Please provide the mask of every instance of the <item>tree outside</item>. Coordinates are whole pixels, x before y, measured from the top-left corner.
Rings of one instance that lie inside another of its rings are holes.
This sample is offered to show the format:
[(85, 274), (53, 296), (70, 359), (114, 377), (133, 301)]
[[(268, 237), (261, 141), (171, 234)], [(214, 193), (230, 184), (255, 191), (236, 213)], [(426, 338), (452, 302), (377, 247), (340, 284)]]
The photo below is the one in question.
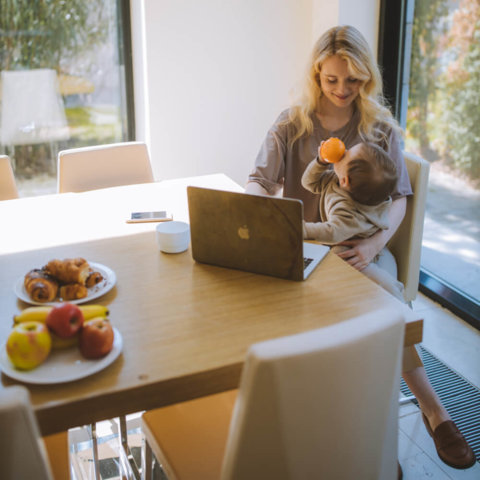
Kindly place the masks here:
[[(56, 154), (59, 150), (81, 146), (116, 142), (125, 140), (126, 123), (123, 71), (118, 58), (122, 40), (118, 36), (120, 14), (117, 10), (118, 1), (111, 0), (0, 0), (0, 70), (4, 72), (52, 69), (57, 73), (58, 86), (68, 125), (69, 140), (21, 145), (0, 145), (0, 152), (9, 154), (12, 158), (17, 182), (56, 177)], [(2, 118), (2, 122), (8, 122), (7, 118)]]
[(480, 139), (480, 2), (476, 0), (462, 0), (458, 1), (442, 0), (417, 1), (415, 4), (407, 124), (407, 148), (416, 151), (429, 161), (439, 161), (453, 173), (467, 179), (470, 184), (477, 188), (480, 186), (480, 152), (478, 147)]
[(477, 302), (480, 300), (480, 186), (480, 0), (416, 0), (415, 4), (406, 133), (406, 150), (416, 153), (429, 161), (431, 166), (424, 229), (422, 255), (422, 268)]

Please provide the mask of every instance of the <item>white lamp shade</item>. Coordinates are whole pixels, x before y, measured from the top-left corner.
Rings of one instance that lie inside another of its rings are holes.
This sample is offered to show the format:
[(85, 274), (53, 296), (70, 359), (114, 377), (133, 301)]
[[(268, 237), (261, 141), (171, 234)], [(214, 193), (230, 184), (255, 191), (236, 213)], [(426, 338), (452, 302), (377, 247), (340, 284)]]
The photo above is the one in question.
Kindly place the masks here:
[(2, 96), (0, 136), (0, 140), (3, 145), (19, 145), (34, 144), (64, 140), (70, 137), (66, 119), (63, 101), (59, 93), (57, 75), (55, 70), (49, 69), (35, 69), (33, 70), (11, 71), (2, 71)]

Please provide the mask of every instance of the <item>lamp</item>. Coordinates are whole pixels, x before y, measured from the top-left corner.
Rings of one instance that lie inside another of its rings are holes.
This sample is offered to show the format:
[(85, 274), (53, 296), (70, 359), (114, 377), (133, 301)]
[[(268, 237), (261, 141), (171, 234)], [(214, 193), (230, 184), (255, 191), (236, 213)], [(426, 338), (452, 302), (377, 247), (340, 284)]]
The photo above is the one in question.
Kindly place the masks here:
[(4, 145), (27, 145), (65, 140), (70, 138), (63, 102), (59, 93), (57, 75), (54, 69), (34, 69), (32, 70), (2, 71), (2, 99), (0, 133), (0, 142)]

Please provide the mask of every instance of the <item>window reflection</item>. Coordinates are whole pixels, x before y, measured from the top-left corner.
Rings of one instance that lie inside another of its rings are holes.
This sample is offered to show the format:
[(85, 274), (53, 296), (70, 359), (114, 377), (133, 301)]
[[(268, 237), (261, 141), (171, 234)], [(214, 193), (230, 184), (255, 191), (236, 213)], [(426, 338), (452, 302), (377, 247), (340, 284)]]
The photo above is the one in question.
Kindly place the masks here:
[(0, 0), (0, 54), (1, 88), (0, 153), (8, 154), (12, 160), (20, 196), (56, 192), (56, 157), (59, 150), (89, 145), (127, 141), (126, 83), (125, 68), (121, 61), (122, 39), (122, 15), (117, 0), (86, 2), (79, 0), (39, 2)]

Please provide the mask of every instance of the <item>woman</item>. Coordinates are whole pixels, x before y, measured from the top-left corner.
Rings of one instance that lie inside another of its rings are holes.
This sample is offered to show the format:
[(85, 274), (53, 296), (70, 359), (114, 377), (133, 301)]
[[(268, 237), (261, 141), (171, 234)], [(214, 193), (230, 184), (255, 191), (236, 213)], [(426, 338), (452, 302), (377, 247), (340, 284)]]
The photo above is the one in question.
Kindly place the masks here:
[[(406, 208), (406, 197), (412, 192), (401, 148), (401, 130), (384, 103), (381, 76), (367, 43), (358, 30), (350, 26), (339, 26), (329, 30), (315, 43), (301, 98), (297, 104), (282, 113), (269, 131), (257, 157), (254, 170), (249, 177), (246, 189), (247, 193), (275, 195), (283, 190), (283, 196), (301, 199), (304, 205), (305, 221), (320, 222), (317, 196), (301, 187), (301, 178), (306, 167), (316, 155), (321, 141), (333, 136), (340, 138), (348, 148), (362, 141), (369, 141), (382, 146), (396, 163), (399, 180), (392, 196), (393, 201), (389, 216), (390, 229), (380, 231), (368, 238), (350, 240), (340, 243), (349, 248), (337, 254), (355, 268), (361, 270), (374, 260), (382, 271), (390, 272), (379, 278), (371, 278), (390, 292), (392, 287), (389, 282), (396, 282), (396, 265), (393, 256), (384, 248), (402, 221)], [(438, 454), (443, 461), (454, 468), (468, 468), (475, 463), (474, 454), (444, 408), (431, 386), (422, 363), (415, 350), (412, 346), (404, 351), (403, 378), (418, 400), (427, 429), (434, 439)]]

